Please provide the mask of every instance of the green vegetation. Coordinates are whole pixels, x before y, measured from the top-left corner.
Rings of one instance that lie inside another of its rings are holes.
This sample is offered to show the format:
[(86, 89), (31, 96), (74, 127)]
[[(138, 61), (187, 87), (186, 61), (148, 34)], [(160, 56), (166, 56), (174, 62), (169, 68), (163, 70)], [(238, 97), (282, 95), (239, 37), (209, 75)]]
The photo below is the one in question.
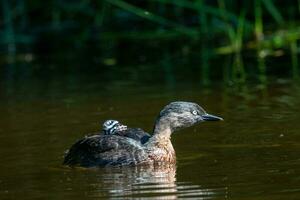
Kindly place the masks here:
[[(173, 65), (169, 61), (176, 62), (177, 59), (189, 60), (188, 64), (193, 64), (193, 60), (200, 58), (201, 62), (196, 64), (200, 69), (202, 84), (209, 84), (212, 70), (211, 60), (227, 57), (231, 58), (230, 66), (222, 69), (224, 80), (240, 83), (245, 82), (249, 74), (254, 73), (260, 82), (265, 82), (267, 72), (282, 73), (267, 66), (267, 60), (287, 57), (290, 63), (284, 66), (294, 79), (299, 79), (298, 59), (300, 32), (299, 20), (300, 12), (300, 1), (284, 1), (261, 0), (247, 1), (225, 0), (208, 1), (202, 0), (154, 0), (142, 1), (108, 0), (97, 1), (87, 0), (68, 1), (64, 0), (43, 1), (7, 0), (1, 0), (2, 19), (0, 23), (0, 38), (1, 60), (12, 62), (19, 61), (27, 61), (47, 55), (53, 55), (53, 57), (74, 57), (83, 56), (88, 60), (95, 56), (102, 65), (160, 63), (167, 75), (172, 72)], [(256, 63), (250, 70), (243, 63), (245, 57), (254, 59)]]

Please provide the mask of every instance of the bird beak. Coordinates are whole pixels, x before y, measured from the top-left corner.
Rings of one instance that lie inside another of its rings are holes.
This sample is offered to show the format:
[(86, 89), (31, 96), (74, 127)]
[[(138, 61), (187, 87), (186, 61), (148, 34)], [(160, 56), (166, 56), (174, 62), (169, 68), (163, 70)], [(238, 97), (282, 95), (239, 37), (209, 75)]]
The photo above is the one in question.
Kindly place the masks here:
[(221, 121), (219, 120), (223, 121), (223, 118), (213, 115), (209, 114), (205, 113), (207, 114), (205, 114), (201, 116), (203, 121)]

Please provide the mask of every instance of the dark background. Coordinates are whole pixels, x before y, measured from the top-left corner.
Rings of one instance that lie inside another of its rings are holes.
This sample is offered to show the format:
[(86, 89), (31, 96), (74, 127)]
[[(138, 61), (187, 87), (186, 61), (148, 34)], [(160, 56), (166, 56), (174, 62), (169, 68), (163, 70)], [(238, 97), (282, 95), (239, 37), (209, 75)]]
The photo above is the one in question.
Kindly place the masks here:
[[(0, 4), (1, 15), (0, 28), (0, 58), (2, 79), (9, 78), (14, 80), (21, 76), (29, 78), (52, 75), (59, 76), (80, 76), (85, 75), (91, 77), (96, 74), (103, 79), (122, 79), (127, 72), (144, 81), (149, 79), (145, 74), (154, 73), (157, 77), (151, 82), (163, 81), (182, 80), (180, 75), (184, 74), (184, 81), (197, 80), (200, 84), (208, 85), (216, 81), (226, 84), (242, 84), (252, 80), (265, 84), (268, 77), (298, 78), (298, 43), (300, 36), (299, 21), (300, 5), (299, 1), (274, 1), (270, 0), (240, 1), (227, 0), (209, 1), (169, 0), (135, 1), (109, 0), (98, 1), (88, 0), (75, 1), (59, 0), (48, 1), (2, 0)], [(121, 73), (117, 76), (110, 75)], [(191, 78), (186, 79), (186, 75)]]

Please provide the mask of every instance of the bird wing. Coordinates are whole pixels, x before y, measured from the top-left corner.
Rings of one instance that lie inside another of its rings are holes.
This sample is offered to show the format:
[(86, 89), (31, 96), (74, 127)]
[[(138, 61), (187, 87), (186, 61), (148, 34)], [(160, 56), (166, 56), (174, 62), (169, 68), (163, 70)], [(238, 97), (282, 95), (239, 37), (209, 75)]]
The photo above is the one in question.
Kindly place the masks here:
[(151, 136), (150, 134), (146, 132), (139, 128), (129, 128), (125, 130), (120, 132), (116, 132), (116, 134), (130, 138), (131, 138), (142, 143), (143, 144), (148, 141), (148, 140)]
[(122, 136), (116, 135), (94, 135), (82, 139), (76, 142), (70, 149), (66, 154), (63, 164), (72, 166), (77, 165), (87, 167), (95, 166), (114, 165), (120, 165), (127, 164), (125, 165), (133, 164), (142, 160), (146, 158), (146, 154), (140, 142), (134, 140), (130, 138), (126, 138)]

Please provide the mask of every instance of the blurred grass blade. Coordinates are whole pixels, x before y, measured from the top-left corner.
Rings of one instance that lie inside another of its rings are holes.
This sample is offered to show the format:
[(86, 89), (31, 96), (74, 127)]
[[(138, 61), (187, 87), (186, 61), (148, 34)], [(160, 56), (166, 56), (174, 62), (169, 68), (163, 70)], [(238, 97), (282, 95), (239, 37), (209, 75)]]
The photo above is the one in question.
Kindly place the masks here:
[[(201, 12), (203, 12), (223, 19), (224, 15), (230, 20), (236, 23), (238, 23), (239, 18), (240, 17), (226, 10), (220, 10), (219, 8), (215, 8), (211, 6), (208, 6), (203, 3), (201, 6)], [(177, 6), (199, 11), (198, 1), (190, 2), (191, 1), (181, 0), (153, 0), (151, 1), (156, 1), (162, 3), (172, 4)], [(245, 28), (249, 29), (250, 30), (252, 29), (253, 25), (251, 22), (245, 20)]]
[(124, 1), (120, 0), (106, 0), (107, 2), (116, 6), (122, 9), (134, 14), (138, 16), (149, 20), (166, 26), (172, 27), (177, 31), (190, 36), (197, 36), (198, 32), (192, 29), (190, 29), (180, 24), (174, 22), (163, 17), (157, 15), (141, 8), (135, 6)]
[(283, 24), (284, 21), (282, 16), (276, 7), (271, 0), (262, 0), (262, 1), (266, 8), (278, 24)]
[(218, 48), (217, 51), (218, 53), (225, 54), (229, 52), (231, 52), (229, 53), (235, 52), (235, 45), (236, 37), (236, 33), (233, 26), (228, 22), (229, 20), (227, 15), (226, 14), (226, 10), (225, 1), (223, 0), (218, 0), (219, 9), (221, 14), (221, 17), (225, 24), (225, 28), (224, 30), (227, 34), (229, 38), (230, 42), (229, 46), (225, 47)]
[(16, 45), (15, 34), (13, 18), (11, 6), (11, 2), (7, 0), (3, 0), (2, 3), (3, 14), (2, 15), (4, 23), (4, 31), (3, 29), (4, 35), (3, 33), (4, 37), (2, 38), (0, 38), (0, 42), (3, 42), (6, 46), (7, 44), (7, 51), (10, 57), (11, 61), (13, 61), (15, 60), (16, 52)]
[(263, 39), (263, 28), (262, 13), (262, 9), (261, 0), (255, 0), (254, 4), (255, 20), (255, 31), (256, 39), (259, 41)]
[(291, 56), (292, 66), (292, 71), (293, 77), (294, 79), (298, 79), (299, 78), (298, 63), (298, 55), (297, 57), (298, 51), (297, 42), (296, 40), (292, 40), (290, 43)]
[(239, 21), (237, 29), (237, 39), (236, 37), (237, 43), (237, 50), (240, 51), (242, 50), (243, 40), (244, 29), (245, 13), (246, 13), (244, 9), (241, 13), (240, 18), (239, 16)]

